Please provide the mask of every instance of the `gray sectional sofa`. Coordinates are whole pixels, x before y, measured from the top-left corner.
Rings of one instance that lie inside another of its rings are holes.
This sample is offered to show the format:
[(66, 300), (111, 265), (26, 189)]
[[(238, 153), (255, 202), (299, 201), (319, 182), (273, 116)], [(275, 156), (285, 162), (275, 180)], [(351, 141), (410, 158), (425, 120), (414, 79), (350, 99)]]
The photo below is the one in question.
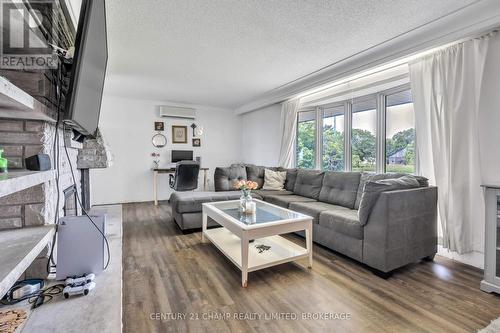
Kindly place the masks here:
[[(360, 206), (367, 183), (388, 179), (402, 178), (404, 174), (377, 174), (361, 172), (335, 172), (300, 169), (282, 169), (288, 171), (284, 191), (269, 191), (258, 189), (253, 191), (254, 197), (313, 217), (313, 241), (348, 256), (371, 267), (382, 276), (404, 265), (423, 259), (432, 259), (437, 251), (437, 188), (429, 186), (425, 177), (416, 177), (418, 187), (408, 189), (387, 191), (382, 192), (371, 207)], [(182, 230), (201, 228), (202, 202), (233, 200), (240, 198), (240, 192), (233, 189), (234, 180), (247, 179), (258, 182), (260, 189), (264, 181), (264, 167), (260, 166), (238, 164), (225, 168), (217, 168), (214, 177), (215, 192), (174, 192), (170, 199), (174, 220)], [(368, 217), (365, 223), (360, 222), (359, 208)], [(216, 224), (210, 221), (208, 226)], [(281, 168), (270, 168), (276, 170)]]

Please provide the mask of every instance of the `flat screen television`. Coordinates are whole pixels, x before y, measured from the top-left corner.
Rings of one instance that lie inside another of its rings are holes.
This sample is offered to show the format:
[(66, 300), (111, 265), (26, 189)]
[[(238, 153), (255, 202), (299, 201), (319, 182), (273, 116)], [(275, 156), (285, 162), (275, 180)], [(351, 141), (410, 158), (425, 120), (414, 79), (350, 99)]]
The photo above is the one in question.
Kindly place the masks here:
[(105, 0), (83, 0), (82, 3), (76, 36), (75, 45), (75, 50), (71, 74), (70, 82), (66, 99), (66, 105), (64, 117), (64, 122), (83, 135), (87, 135), (94, 136), (98, 126), (108, 55), (107, 44)]
[(193, 151), (191, 150), (172, 150), (171, 155), (171, 161), (172, 163), (176, 163), (180, 161), (186, 160), (191, 161), (193, 160)]

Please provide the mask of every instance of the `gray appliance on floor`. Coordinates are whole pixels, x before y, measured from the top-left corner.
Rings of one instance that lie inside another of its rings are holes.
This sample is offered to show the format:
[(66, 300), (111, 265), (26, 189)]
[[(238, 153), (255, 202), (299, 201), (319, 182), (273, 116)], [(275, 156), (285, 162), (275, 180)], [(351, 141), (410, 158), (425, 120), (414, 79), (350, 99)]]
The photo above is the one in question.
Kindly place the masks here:
[(90, 215), (96, 226), (93, 225), (90, 219), (86, 216), (69, 216), (61, 218), (59, 222), (57, 241), (57, 256), (56, 279), (61, 280), (71, 276), (80, 276), (84, 274), (91, 273), (97, 274), (103, 271), (105, 260), (105, 242), (103, 236), (99, 230), (105, 235), (106, 215), (102, 214)]

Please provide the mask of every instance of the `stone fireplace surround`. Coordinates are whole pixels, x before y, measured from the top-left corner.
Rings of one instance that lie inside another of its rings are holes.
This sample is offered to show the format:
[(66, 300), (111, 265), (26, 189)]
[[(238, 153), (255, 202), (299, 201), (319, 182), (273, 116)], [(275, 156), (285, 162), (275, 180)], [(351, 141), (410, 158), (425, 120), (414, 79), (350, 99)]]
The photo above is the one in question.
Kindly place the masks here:
[[(57, 209), (57, 196), (56, 181), (52, 180), (0, 198), (0, 230), (38, 226), (54, 223), (56, 211), (59, 216), (63, 216), (64, 196), (63, 190), (73, 185), (72, 177), (69, 163), (64, 150), (64, 138), (70, 133), (64, 133), (59, 129), (59, 168), (60, 172), (59, 179), (59, 205)], [(0, 145), (5, 151), (5, 156), (9, 161), (9, 171), (13, 172), (24, 169), (24, 158), (39, 153), (47, 153), (51, 158), (51, 164), (54, 169), (53, 145), (55, 132), (55, 123), (31, 120), (9, 119), (0, 119)], [(44, 249), (26, 272), (26, 277), (46, 277), (46, 265), (50, 249), (50, 244)], [(76, 162), (78, 151), (75, 147), (68, 147), (68, 152), (74, 171), (77, 183), (77, 190), (80, 194), (80, 174), (76, 168)]]
[[(54, 223), (56, 211), (59, 216), (65, 216), (65, 191), (73, 187), (77, 191), (84, 202), (89, 202), (88, 192), (82, 197), (81, 174), (88, 174), (88, 169), (96, 167), (107, 167), (111, 161), (111, 156), (100, 134), (96, 139), (86, 139), (83, 144), (73, 141), (71, 130), (63, 133), (62, 126), (59, 130), (59, 205), (57, 209), (57, 192), (55, 179), (0, 198), (0, 230), (46, 225)], [(55, 166), (53, 152), (53, 147), (55, 131), (55, 123), (37, 120), (10, 119), (0, 118), (0, 148), (5, 149), (5, 156), (9, 161), (9, 171), (13, 172), (25, 169), (24, 158), (40, 153), (47, 153), (51, 158), (52, 168)], [(26, 271), (25, 277), (46, 277), (46, 267), (50, 250), (49, 244)], [(74, 186), (69, 162), (65, 152), (63, 139), (65, 140), (71, 165), (76, 179), (76, 186)], [(82, 188), (89, 188), (88, 177), (83, 177), (86, 181)], [(82, 214), (81, 210), (77, 204), (76, 209), (77, 214)], [(68, 215), (74, 215), (73, 211)]]

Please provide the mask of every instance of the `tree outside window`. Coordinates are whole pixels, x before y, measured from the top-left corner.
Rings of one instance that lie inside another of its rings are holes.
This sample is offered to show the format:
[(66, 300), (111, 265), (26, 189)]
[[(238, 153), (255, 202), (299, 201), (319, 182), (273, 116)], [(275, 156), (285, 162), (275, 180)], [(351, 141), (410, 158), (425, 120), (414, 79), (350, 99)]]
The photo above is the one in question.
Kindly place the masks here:
[(323, 170), (338, 171), (344, 171), (344, 105), (330, 108), (323, 109), (323, 123), (322, 168)]
[(410, 90), (403, 91), (386, 96), (386, 155), (385, 166), (386, 172), (414, 173), (415, 157), (415, 142), (414, 113), (411, 92)]
[(352, 158), (351, 162), (353, 171), (375, 171), (376, 167), (376, 128), (377, 124), (376, 117), (376, 100), (374, 98), (368, 100), (356, 102), (352, 104), (352, 122), (351, 145)]
[[(313, 169), (317, 167), (323, 170), (338, 171), (344, 171), (345, 158), (351, 158), (351, 171), (376, 171), (378, 163), (384, 165), (386, 172), (415, 173), (415, 127), (414, 114), (411, 91), (409, 89), (386, 95), (382, 94), (362, 97), (352, 101), (321, 106), (321, 113), (317, 112), (317, 109), (299, 112), (296, 147), (296, 167)], [(345, 137), (344, 129), (345, 125), (345, 116), (350, 102), (351, 120), (350, 137)], [(385, 122), (384, 127), (378, 128), (377, 115), (382, 115), (378, 112), (385, 112)], [(385, 150), (385, 161), (377, 161), (377, 149)], [(376, 141), (378, 133), (385, 136), (385, 147)], [(350, 148), (351, 156), (346, 156), (346, 143)], [(320, 140), (321, 151), (316, 151), (317, 144), (316, 140)], [(317, 134), (317, 121), (319, 121), (322, 132)], [(378, 98), (385, 98), (385, 103), (377, 103)], [(376, 110), (381, 105), (385, 105), (384, 109)], [(316, 166), (316, 160), (320, 165)]]
[(297, 135), (297, 161), (296, 165), (300, 168), (307, 168), (311, 169), (315, 168), (315, 161), (316, 155), (315, 151), (316, 143), (316, 111), (307, 111), (305, 112), (299, 112), (298, 126)]

